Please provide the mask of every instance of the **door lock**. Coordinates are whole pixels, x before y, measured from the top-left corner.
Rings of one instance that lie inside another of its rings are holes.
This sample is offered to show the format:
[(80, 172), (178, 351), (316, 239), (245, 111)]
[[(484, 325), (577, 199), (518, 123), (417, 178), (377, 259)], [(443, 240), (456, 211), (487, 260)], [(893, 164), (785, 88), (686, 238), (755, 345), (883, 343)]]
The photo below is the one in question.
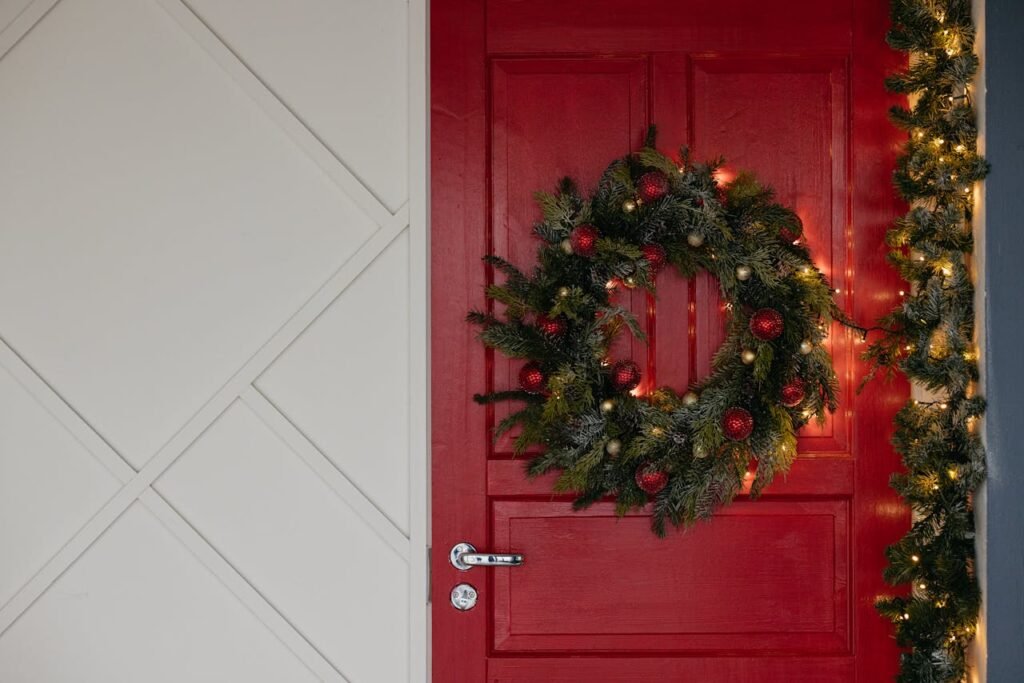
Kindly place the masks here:
[(467, 611), (472, 609), (477, 604), (478, 594), (474, 586), (466, 583), (460, 583), (453, 588), (450, 595), (450, 600), (453, 607), (460, 611)]

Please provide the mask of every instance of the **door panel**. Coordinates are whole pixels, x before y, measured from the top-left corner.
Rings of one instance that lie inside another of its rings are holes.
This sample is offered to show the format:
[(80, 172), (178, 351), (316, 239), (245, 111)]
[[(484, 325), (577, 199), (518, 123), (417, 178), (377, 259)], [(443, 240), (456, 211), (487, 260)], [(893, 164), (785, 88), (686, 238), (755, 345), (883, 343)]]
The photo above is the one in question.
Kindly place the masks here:
[[(619, 59), (523, 60), (495, 60), (491, 66), (492, 91), (491, 252), (527, 268), (534, 264), (537, 241), (531, 233), (538, 214), (534, 194), (539, 189), (554, 191), (557, 180), (570, 175), (584, 187), (595, 186), (608, 161), (629, 152), (636, 140), (635, 131), (647, 126), (647, 62), (642, 58)], [(522, 361), (512, 361), (498, 354), (493, 360), (493, 387), (514, 386)], [(618, 356), (643, 358), (647, 351), (643, 344), (625, 335), (617, 340), (612, 352)], [(647, 297), (643, 292), (630, 292), (623, 301), (643, 321)], [(494, 445), (494, 456), (512, 457), (511, 443), (517, 433), (513, 430)], [(496, 423), (512, 412), (509, 404), (499, 404), (492, 407), (492, 418)]]
[[(569, 174), (588, 191), (611, 160), (640, 146), (648, 121), (659, 125), (659, 147), (671, 154), (687, 144), (697, 160), (725, 156), (724, 181), (743, 169), (756, 172), (805, 222), (805, 238), (845, 310), (862, 321), (875, 318), (890, 305), (899, 286), (877, 255), (886, 224), (899, 210), (887, 192), (897, 134), (887, 127), (883, 74), (894, 62), (884, 43), (886, 0), (826, 3), (803, 0), (768, 9), (755, 0), (654, 2), (644, 11), (623, 0), (601, 0), (585, 5), (508, 0), (437, 0), (433, 6), (433, 246), (434, 676), (443, 681), (809, 681), (886, 680), (895, 669), (897, 651), (872, 606), (884, 588), (880, 574), (882, 550), (909, 522), (886, 482), (897, 461), (885, 441), (893, 413), (907, 391), (901, 384), (854, 394), (860, 364), (855, 340), (837, 325), (828, 339), (841, 383), (841, 409), (823, 425), (802, 430), (798, 462), (756, 502), (742, 496), (707, 523), (659, 540), (650, 533), (646, 512), (617, 517), (610, 501), (573, 513), (570, 498), (551, 493), (555, 474), (527, 481), (507, 439), (492, 445), (489, 431), (511, 408), (474, 406), (471, 394), (515, 386), (518, 365), (481, 347), (461, 319), (467, 309), (484, 306), (483, 288), (496, 277), (478, 259), (489, 250), (524, 268), (532, 265), (537, 243), (530, 231), (539, 214), (531, 195)], [(632, 357), (645, 368), (642, 392), (665, 383), (679, 390), (707, 374), (726, 320), (716, 282), (702, 275), (689, 282), (669, 272), (659, 276), (657, 297), (623, 290), (617, 295), (642, 321), (650, 343), (622, 339), (614, 357)], [(450, 546), (463, 539), (490, 550), (525, 554), (523, 567), (457, 571), (445, 560)], [(458, 582), (469, 582), (481, 592), (476, 609), (457, 614), (446, 594)]]
[(495, 545), (543, 559), (494, 573), (494, 651), (524, 653), (556, 651), (649, 653), (669, 650), (679, 652), (848, 652), (849, 627), (848, 575), (849, 563), (848, 501), (840, 499), (794, 500), (738, 503), (721, 512), (713, 524), (703, 524), (668, 543), (650, 534), (648, 516), (634, 513), (618, 520), (611, 502), (574, 514), (569, 503), (538, 501), (497, 501), (492, 509)]
[[(773, 187), (779, 200), (795, 209), (805, 226), (802, 240), (810, 247), (820, 270), (831, 280), (841, 301), (847, 285), (848, 242), (846, 236), (849, 221), (847, 155), (849, 87), (844, 57), (730, 57), (699, 55), (692, 60), (693, 86), (688, 98), (693, 114), (692, 150), (698, 159), (724, 156), (727, 162), (721, 175), (728, 180), (740, 170), (752, 171)], [(724, 339), (724, 314), (716, 303), (717, 284), (704, 274), (698, 280), (698, 325), (696, 339), (698, 377), (706, 376), (710, 371), (712, 357)], [(801, 430), (800, 447), (802, 452), (848, 454), (848, 423), (844, 410), (832, 415), (822, 428), (813, 423)], [(840, 378), (849, 373), (847, 339), (837, 325), (827, 341)], [(846, 394), (843, 405), (850, 403)]]

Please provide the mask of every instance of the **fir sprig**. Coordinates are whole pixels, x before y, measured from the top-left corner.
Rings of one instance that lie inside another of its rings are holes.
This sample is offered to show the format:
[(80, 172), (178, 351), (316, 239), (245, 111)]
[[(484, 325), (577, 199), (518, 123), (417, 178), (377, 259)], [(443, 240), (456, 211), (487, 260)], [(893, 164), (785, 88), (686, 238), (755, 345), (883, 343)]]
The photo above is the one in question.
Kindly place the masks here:
[(972, 227), (973, 185), (987, 174), (988, 166), (977, 150), (977, 132), (971, 90), (978, 59), (973, 49), (974, 35), (970, 0), (892, 0), (892, 26), (888, 38), (890, 45), (909, 54), (909, 67), (887, 79), (891, 91), (911, 96), (913, 106), (893, 109), (892, 120), (909, 134), (894, 175), (896, 188), (912, 208), (889, 230), (890, 262), (911, 285), (910, 295), (881, 323), (888, 333), (872, 344), (866, 355), (876, 371), (888, 374), (898, 371), (937, 396), (932, 402), (910, 401), (897, 415), (893, 443), (906, 469), (893, 477), (893, 485), (915, 513), (911, 531), (888, 550), (887, 579), (894, 585), (908, 585), (909, 593), (881, 601), (878, 609), (895, 624), (897, 642), (909, 650), (901, 656), (901, 683), (958, 683), (967, 677), (966, 650), (975, 632), (981, 596), (975, 571), (973, 493), (985, 476), (984, 453), (975, 427), (985, 402), (973, 392), (978, 371), (974, 340), (974, 290), (967, 267), (973, 243)]

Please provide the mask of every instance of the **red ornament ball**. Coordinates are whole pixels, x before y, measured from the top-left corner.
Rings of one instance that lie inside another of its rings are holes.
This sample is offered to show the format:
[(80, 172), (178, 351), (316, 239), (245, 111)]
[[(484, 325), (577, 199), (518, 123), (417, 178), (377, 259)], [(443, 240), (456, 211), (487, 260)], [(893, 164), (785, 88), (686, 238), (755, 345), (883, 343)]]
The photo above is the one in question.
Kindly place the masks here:
[(663, 173), (659, 171), (652, 171), (643, 174), (637, 181), (637, 194), (642, 201), (648, 202), (655, 201), (663, 197), (668, 193), (669, 187), (669, 182), (667, 176)]
[(618, 361), (613, 367), (611, 381), (614, 388), (618, 391), (629, 391), (637, 387), (641, 380), (641, 371), (639, 367), (635, 362), (628, 360)]
[(636, 471), (635, 480), (638, 487), (643, 491), (649, 495), (655, 495), (665, 488), (669, 478), (668, 474), (664, 471), (647, 466), (642, 466)]
[(570, 234), (570, 242), (573, 252), (581, 256), (590, 258), (596, 254), (596, 246), (599, 235), (598, 231), (594, 226), (587, 224), (581, 224), (572, 230)]
[(546, 388), (547, 378), (538, 363), (532, 361), (525, 364), (519, 371), (519, 382), (522, 389), (527, 392), (536, 394), (541, 392)]
[(728, 438), (735, 441), (741, 441), (749, 437), (753, 431), (754, 423), (753, 417), (750, 412), (743, 408), (737, 407), (731, 407), (726, 410), (723, 415), (722, 422), (723, 431)]
[(560, 316), (552, 318), (542, 315), (538, 315), (536, 321), (536, 327), (545, 335), (551, 337), (561, 337), (567, 331), (567, 324), (564, 318)]
[(790, 408), (795, 407), (805, 400), (806, 392), (805, 382), (801, 378), (796, 378), (782, 387), (780, 394), (781, 403), (785, 406)]
[(762, 308), (755, 312), (751, 317), (749, 323), (749, 327), (752, 334), (758, 339), (764, 341), (769, 341), (777, 338), (782, 334), (784, 327), (784, 321), (783, 317), (777, 310), (770, 308)]
[(641, 247), (641, 252), (644, 259), (649, 262), (651, 273), (657, 273), (667, 264), (667, 254), (665, 250), (662, 246), (655, 244), (646, 244)]

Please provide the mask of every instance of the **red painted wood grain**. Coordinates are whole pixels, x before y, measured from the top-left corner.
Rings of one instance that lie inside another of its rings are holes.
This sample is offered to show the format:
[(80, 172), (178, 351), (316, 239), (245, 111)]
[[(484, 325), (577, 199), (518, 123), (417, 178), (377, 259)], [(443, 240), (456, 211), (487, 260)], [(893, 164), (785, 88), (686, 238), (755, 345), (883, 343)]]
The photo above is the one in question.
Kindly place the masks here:
[[(640, 146), (648, 122), (659, 125), (659, 147), (670, 153), (688, 144), (699, 158), (726, 155), (729, 171), (752, 169), (801, 214), (814, 255), (839, 288), (839, 302), (860, 321), (874, 320), (892, 305), (900, 285), (884, 260), (881, 237), (901, 208), (892, 198), (889, 179), (900, 137), (888, 122), (883, 77), (900, 59), (883, 45), (888, 0), (795, 1), (768, 6), (759, 0), (554, 3), (537, 0), (434, 0), (431, 9), (431, 130), (433, 671), (434, 681), (794, 681), (879, 681), (892, 679), (898, 651), (872, 605), (887, 590), (881, 578), (884, 548), (906, 529), (910, 517), (886, 483), (898, 462), (888, 443), (892, 416), (908, 392), (904, 383), (870, 385), (860, 396), (854, 390), (864, 369), (855, 338), (836, 327), (829, 341), (842, 383), (842, 406), (825, 427), (804, 430), (798, 462), (757, 501), (741, 499), (707, 523), (660, 541), (650, 534), (645, 515), (616, 518), (609, 502), (575, 514), (566, 497), (551, 494), (550, 477), (527, 482), (505, 441), (492, 445), (488, 431), (508, 408), (475, 406), (472, 393), (511, 386), (517, 367), (481, 347), (462, 318), (469, 308), (484, 306), (483, 289), (492, 277), (479, 258), (490, 250), (520, 265), (530, 265), (537, 245), (529, 230), (539, 215), (531, 194), (570, 174), (589, 188), (610, 160)], [(681, 389), (707, 372), (723, 321), (715, 283), (704, 277), (689, 281), (662, 274), (657, 299), (636, 292), (621, 295), (646, 324), (651, 346), (623, 340), (615, 354), (636, 359), (645, 370), (645, 389), (664, 383)], [(524, 567), (459, 573), (447, 563), (448, 548), (465, 539), (482, 549), (525, 553)], [(450, 587), (465, 580), (479, 588), (481, 601), (473, 611), (458, 613), (447, 603)]]

